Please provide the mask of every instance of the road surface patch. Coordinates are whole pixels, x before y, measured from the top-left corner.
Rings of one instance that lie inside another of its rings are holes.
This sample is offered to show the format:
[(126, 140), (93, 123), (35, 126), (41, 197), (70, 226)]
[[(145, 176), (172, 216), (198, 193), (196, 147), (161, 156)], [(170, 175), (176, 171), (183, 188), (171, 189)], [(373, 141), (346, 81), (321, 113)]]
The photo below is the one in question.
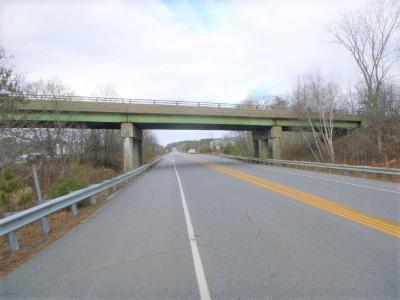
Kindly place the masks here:
[(333, 201), (294, 189), (287, 186), (270, 181), (230, 168), (201, 159), (185, 156), (187, 158), (191, 160), (196, 161), (210, 168), (251, 183), (272, 191), (293, 199), (313, 206), (355, 222), (396, 237), (400, 238), (400, 224), (380, 217), (364, 213), (351, 207), (337, 203)]
[[(380, 188), (359, 184), (352, 183), (328, 178), (315, 176), (286, 171), (281, 170), (277, 169), (274, 169), (274, 171), (286, 174), (292, 175), (299, 176), (316, 179), (343, 184), (369, 189), (385, 192), (400, 194), (400, 191), (397, 191)], [(263, 167), (258, 165), (252, 165), (255, 167), (266, 170), (268, 169), (267, 167)]]
[(194, 266), (201, 300), (210, 300), (210, 297), (207, 282), (205, 276), (203, 267), (200, 255), (198, 248), (196, 235), (195, 235), (189, 211), (183, 189), (181, 181), (174, 160), (172, 160), (174, 167), (175, 172), (179, 187), (185, 218), (191, 247)]

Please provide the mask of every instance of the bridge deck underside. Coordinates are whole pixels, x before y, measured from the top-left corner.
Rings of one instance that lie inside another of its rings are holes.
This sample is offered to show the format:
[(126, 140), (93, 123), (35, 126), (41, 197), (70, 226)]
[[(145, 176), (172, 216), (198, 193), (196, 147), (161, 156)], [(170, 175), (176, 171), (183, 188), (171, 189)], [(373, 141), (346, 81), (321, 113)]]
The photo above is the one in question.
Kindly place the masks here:
[[(41, 127), (54, 127), (56, 122), (61, 122), (68, 127), (78, 127), (83, 126), (89, 128), (120, 129), (121, 123), (134, 123), (139, 127), (143, 129), (194, 129), (217, 130), (251, 130), (259, 128), (275, 126), (282, 126), (284, 130), (290, 130), (300, 127), (310, 127), (306, 120), (296, 119), (289, 119), (264, 117), (213, 116), (191, 115), (173, 115), (151, 114), (113, 113), (75, 112), (29, 112), (4, 116), (0, 116), (6, 123), (9, 120), (16, 120), (21, 122), (12, 122), (14, 127), (30, 127), (34, 126)], [(349, 129), (360, 127), (360, 122), (354, 121), (332, 121), (335, 128)], [(317, 125), (318, 121), (313, 123)]]

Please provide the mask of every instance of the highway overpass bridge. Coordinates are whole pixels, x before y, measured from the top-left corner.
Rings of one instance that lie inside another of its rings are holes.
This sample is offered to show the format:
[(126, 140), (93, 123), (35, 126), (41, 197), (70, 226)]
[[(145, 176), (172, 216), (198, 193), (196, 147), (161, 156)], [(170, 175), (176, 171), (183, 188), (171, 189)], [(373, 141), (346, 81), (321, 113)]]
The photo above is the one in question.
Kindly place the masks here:
[[(24, 101), (20, 103), (14, 113), (0, 116), (4, 120), (10, 118), (19, 122), (12, 122), (18, 126), (54, 126), (54, 122), (62, 122), (67, 126), (72, 128), (83, 126), (89, 128), (120, 129), (124, 145), (124, 170), (131, 170), (142, 164), (142, 129), (193, 129), (216, 130), (240, 130), (253, 132), (254, 152), (256, 157), (266, 158), (270, 157), (279, 159), (281, 155), (281, 142), (282, 132), (295, 130), (301, 127), (305, 128), (310, 127), (306, 120), (300, 118), (298, 113), (292, 110), (276, 109), (269, 107), (222, 103), (178, 101), (110, 98), (67, 96), (25, 96)], [(343, 131), (360, 127), (362, 119), (360, 115), (338, 112), (334, 114), (333, 127), (338, 131)], [(314, 114), (313, 118), (318, 121), (318, 115)]]

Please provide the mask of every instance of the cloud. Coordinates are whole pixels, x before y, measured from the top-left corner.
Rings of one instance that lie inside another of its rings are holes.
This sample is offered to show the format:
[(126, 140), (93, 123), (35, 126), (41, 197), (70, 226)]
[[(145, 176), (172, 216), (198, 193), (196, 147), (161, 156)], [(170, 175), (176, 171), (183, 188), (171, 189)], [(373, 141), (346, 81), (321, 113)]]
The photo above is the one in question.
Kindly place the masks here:
[(344, 80), (353, 79), (357, 76), (354, 65), (345, 51), (332, 43), (325, 30), (336, 21), (341, 12), (363, 4), (364, 0), (344, 1), (305, 0), (301, 1), (198, 1), (35, 1), (3, 1), (0, 8), (0, 45), (16, 57), (17, 70), (27, 74), (28, 79), (36, 79), (44, 77), (57, 77), (75, 90), (77, 94), (92, 95), (99, 84), (112, 84), (117, 87), (119, 94), (125, 97), (159, 99), (178, 99), (231, 102), (237, 102), (253, 92), (283, 93), (289, 89), (298, 74), (315, 68)]

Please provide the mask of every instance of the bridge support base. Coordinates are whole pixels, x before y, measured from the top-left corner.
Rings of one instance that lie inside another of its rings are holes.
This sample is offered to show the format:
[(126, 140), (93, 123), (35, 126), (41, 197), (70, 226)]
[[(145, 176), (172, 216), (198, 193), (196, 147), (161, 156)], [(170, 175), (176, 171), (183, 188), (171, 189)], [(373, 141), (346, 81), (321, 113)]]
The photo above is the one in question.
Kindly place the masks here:
[(259, 143), (260, 142), (256, 139), (255, 138), (255, 132), (251, 133), (253, 134), (253, 156), (256, 158), (260, 158)]
[(123, 140), (123, 158), (124, 172), (127, 172), (137, 168), (143, 163), (142, 158), (142, 131), (132, 123), (121, 123), (121, 136)]
[(268, 158), (277, 159), (281, 159), (281, 149), (282, 127), (280, 126), (273, 126), (267, 129), (253, 131), (253, 141), (254, 157), (264, 159), (270, 159)]

